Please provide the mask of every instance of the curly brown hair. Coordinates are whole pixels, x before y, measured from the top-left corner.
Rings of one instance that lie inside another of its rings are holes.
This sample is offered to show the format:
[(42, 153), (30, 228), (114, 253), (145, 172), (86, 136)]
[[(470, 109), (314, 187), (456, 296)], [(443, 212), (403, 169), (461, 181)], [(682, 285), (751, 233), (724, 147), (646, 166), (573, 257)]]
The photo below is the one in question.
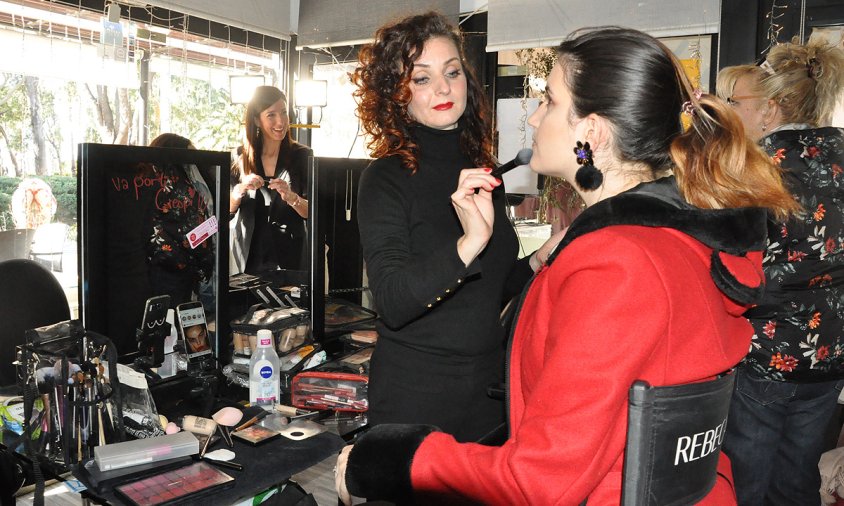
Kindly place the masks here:
[(453, 42), (458, 51), (467, 81), (467, 105), (461, 120), (463, 127), (460, 140), (461, 150), (479, 167), (492, 167), (495, 160), (492, 154), (492, 134), (489, 104), (478, 79), (466, 60), (461, 33), (442, 15), (434, 11), (412, 16), (383, 26), (376, 31), (374, 42), (363, 47), (359, 53), (360, 66), (348, 76), (358, 89), (353, 93), (358, 102), (357, 112), (364, 130), (372, 139), (366, 144), (374, 158), (396, 155), (401, 158), (403, 165), (415, 173), (418, 168), (418, 148), (411, 133), (411, 127), (415, 123), (408, 113), (408, 106), (412, 98), (410, 83), (414, 62), (421, 56), (425, 43), (432, 38), (443, 37)]

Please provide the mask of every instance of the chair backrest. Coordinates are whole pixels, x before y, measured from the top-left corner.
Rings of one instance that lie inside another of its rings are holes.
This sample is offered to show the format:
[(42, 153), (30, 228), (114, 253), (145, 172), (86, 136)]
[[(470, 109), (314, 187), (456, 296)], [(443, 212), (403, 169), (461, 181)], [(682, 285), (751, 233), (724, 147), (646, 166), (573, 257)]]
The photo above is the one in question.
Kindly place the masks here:
[(26, 330), (52, 324), (70, 319), (70, 312), (67, 298), (62, 287), (53, 274), (32, 260), (24, 259), (14, 259), (0, 262), (0, 385), (10, 385), (15, 383), (16, 376), (13, 364), (16, 346), (24, 343), (24, 334)]
[(36, 229), (30, 247), (29, 254), (29, 258), (38, 262), (52, 270), (57, 271), (63, 271), (62, 262), (64, 250), (67, 242), (67, 238), (70, 227), (66, 223), (55, 222), (41, 225)]
[(731, 371), (711, 381), (674, 386), (653, 387), (643, 381), (636, 381), (629, 390), (628, 421), (623, 473), (622, 506), (656, 505), (662, 506), (695, 504), (711, 491), (717, 478), (717, 467), (726, 426), (735, 375)]
[(34, 229), (14, 229), (0, 231), (0, 261), (3, 261), (15, 258), (26, 258), (30, 249), (30, 246), (35, 233)]

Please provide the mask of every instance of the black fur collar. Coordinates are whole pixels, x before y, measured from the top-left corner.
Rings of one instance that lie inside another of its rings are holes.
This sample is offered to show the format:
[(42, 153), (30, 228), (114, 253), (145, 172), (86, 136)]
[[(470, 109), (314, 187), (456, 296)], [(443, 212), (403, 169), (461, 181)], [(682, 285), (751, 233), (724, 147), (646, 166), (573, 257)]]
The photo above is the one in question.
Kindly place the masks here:
[(701, 209), (691, 206), (681, 198), (673, 177), (667, 177), (656, 181), (642, 184), (626, 192), (599, 202), (585, 210), (574, 220), (561, 243), (549, 257), (548, 264), (554, 261), (560, 251), (579, 236), (613, 225), (634, 225), (672, 228), (691, 236), (713, 249), (712, 270), (713, 279), (722, 291), (731, 298), (742, 303), (754, 303), (761, 295), (762, 287), (749, 287), (740, 284), (721, 262), (719, 252), (740, 257), (750, 251), (760, 251), (764, 249), (767, 235), (767, 211), (761, 208)]

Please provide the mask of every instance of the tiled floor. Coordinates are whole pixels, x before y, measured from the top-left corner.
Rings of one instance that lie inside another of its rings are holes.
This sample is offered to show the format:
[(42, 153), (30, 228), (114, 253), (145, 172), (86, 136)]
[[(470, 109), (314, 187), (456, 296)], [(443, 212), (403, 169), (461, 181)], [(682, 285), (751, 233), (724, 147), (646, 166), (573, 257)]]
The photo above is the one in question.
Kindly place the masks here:
[(304, 471), (293, 476), (292, 479), (298, 483), (306, 491), (313, 494), (319, 506), (338, 506), (338, 499), (335, 490), (333, 469), (336, 462), (336, 456), (332, 456), (327, 459), (312, 467)]

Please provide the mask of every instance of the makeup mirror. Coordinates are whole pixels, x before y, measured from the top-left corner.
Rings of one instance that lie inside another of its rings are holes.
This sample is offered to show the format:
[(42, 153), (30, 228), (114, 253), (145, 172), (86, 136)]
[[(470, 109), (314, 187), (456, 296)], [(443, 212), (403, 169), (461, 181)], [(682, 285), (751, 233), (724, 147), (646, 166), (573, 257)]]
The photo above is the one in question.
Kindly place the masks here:
[[(79, 145), (78, 167), (79, 223), (78, 256), (81, 282), (79, 289), (80, 313), (85, 328), (105, 335), (113, 341), (121, 356), (131, 356), (138, 351), (136, 332), (141, 326), (147, 299), (171, 291), (173, 284), (188, 283), (188, 297), (201, 302), (205, 311), (213, 350), (218, 358), (223, 344), (219, 336), (229, 336), (226, 300), (228, 281), (228, 243), (229, 153), (188, 149), (157, 148), (85, 143)], [(203, 227), (194, 227), (194, 221), (180, 224), (179, 217), (189, 216), (196, 206), (202, 206)], [(209, 271), (189, 268), (198, 248), (204, 248), (208, 255), (202, 261)], [(163, 241), (155, 227), (172, 231), (172, 242)], [(180, 254), (159, 261), (156, 256), (176, 248)], [(181, 301), (177, 299), (169, 303), (174, 309)], [(183, 188), (180, 193), (171, 191), (173, 187)]]

